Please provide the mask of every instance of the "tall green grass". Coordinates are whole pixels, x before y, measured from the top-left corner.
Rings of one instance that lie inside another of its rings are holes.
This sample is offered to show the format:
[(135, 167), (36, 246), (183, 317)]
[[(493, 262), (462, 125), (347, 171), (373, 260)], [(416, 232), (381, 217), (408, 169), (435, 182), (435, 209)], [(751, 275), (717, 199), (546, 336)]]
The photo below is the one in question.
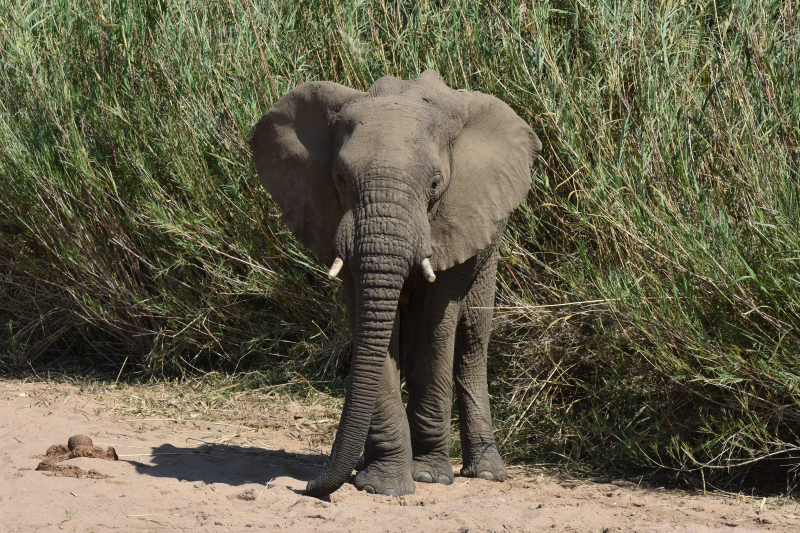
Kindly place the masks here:
[(754, 473), (782, 489), (793, 480), (800, 455), (800, 90), (800, 16), (791, 0), (710, 2), (434, 1), (417, 2), (314, 0), (306, 2), (160, 1), (7, 1), (0, 8), (0, 365), (78, 359), (118, 368), (126, 358), (160, 373), (261, 368), (325, 378), (341, 377), (347, 368), (348, 339), (339, 283), (326, 281), (323, 266), (293, 239), (255, 176), (244, 138), (252, 123), (280, 96), (303, 80), (331, 80), (364, 90), (381, 75), (410, 77), (434, 67), (452, 87), (491, 93), (506, 101), (533, 126), (545, 144), (526, 204), (514, 215), (503, 240), (491, 368), (498, 441), (509, 460), (576, 464), (608, 473), (661, 471), (688, 481), (750, 482)]

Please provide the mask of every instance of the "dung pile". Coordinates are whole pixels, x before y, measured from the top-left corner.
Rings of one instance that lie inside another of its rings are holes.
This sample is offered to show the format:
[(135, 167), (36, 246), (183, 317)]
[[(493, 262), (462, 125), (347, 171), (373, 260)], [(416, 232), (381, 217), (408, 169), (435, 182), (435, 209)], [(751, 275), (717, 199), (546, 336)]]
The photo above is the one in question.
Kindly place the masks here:
[(114, 448), (110, 447), (106, 450), (94, 445), (90, 437), (83, 435), (76, 435), (69, 438), (67, 445), (57, 444), (50, 446), (46, 452), (44, 460), (39, 463), (37, 470), (51, 472), (55, 475), (80, 478), (87, 477), (96, 479), (109, 477), (92, 469), (87, 472), (74, 465), (58, 465), (57, 463), (70, 459), (80, 457), (95, 458), (115, 461), (119, 459)]

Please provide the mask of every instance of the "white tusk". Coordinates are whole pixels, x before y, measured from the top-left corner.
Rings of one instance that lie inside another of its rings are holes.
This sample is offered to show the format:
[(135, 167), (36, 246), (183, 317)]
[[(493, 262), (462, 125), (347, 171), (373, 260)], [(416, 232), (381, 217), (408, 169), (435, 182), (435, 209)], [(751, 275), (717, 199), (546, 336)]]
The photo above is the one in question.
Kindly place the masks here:
[(425, 257), (421, 264), (424, 276), (431, 283), (435, 281), (436, 277), (431, 266), (429, 259)]
[(335, 279), (339, 273), (343, 265), (343, 260), (337, 256), (331, 267), (328, 276), (330, 280)]

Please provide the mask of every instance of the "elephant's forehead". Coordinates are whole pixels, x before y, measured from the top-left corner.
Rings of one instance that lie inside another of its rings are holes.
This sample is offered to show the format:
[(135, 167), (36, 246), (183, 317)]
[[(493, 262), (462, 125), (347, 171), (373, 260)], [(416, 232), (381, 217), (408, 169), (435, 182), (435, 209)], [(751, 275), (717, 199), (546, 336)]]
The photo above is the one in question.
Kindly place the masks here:
[(444, 119), (444, 115), (439, 107), (419, 94), (408, 94), (392, 95), (376, 97), (367, 96), (350, 105), (343, 110), (340, 120), (353, 127), (362, 126), (397, 124), (418, 124), (431, 129), (431, 124), (441, 124)]
[(400, 94), (390, 94), (383, 96), (367, 96), (347, 106), (341, 113), (338, 120), (338, 137), (340, 149), (337, 156), (340, 164), (354, 174), (369, 173), (368, 168), (376, 167), (389, 168), (402, 168), (424, 180), (438, 170), (444, 171), (445, 161), (444, 153), (457, 129), (457, 124), (452, 118), (446, 115), (441, 107), (416, 91)]
[[(388, 156), (393, 153), (402, 158), (408, 156), (408, 150), (423, 152), (438, 151), (444, 147), (451, 135), (451, 124), (438, 107), (420, 98), (400, 96), (388, 96), (390, 97), (366, 98), (354, 105), (349, 106), (343, 113), (340, 120), (340, 138), (342, 149), (340, 156), (346, 160), (359, 159), (366, 152)], [(417, 157), (424, 155), (419, 153)]]
[(393, 95), (382, 97), (366, 97), (345, 109), (340, 119), (340, 130), (342, 144), (358, 145), (365, 149), (381, 150), (386, 149), (407, 149), (438, 150), (446, 146), (458, 128), (456, 122), (448, 117), (439, 106), (417, 95)]

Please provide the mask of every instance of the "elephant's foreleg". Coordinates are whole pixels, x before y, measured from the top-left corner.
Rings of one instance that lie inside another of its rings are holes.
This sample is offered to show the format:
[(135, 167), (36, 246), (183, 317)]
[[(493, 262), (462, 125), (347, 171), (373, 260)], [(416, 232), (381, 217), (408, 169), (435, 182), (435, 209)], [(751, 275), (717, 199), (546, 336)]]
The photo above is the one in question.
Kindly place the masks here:
[(358, 473), (354, 481), (357, 488), (368, 492), (396, 496), (414, 493), (414, 481), (412, 475), (412, 455), (408, 424), (402, 402), (400, 387), (399, 332), (399, 315), (398, 313), (389, 349), (388, 359), (384, 365), (381, 385), (375, 404), (363, 455), (357, 467)]
[(496, 446), (491, 419), (487, 377), (487, 354), (495, 292), (496, 266), (496, 251), (481, 268), (463, 304), (461, 319), (457, 328), (454, 355), (454, 375), (459, 413), (461, 443), (463, 459), (462, 476), (477, 477), (502, 481), (507, 478), (507, 472)]
[(413, 378), (409, 383), (409, 402), (407, 410), (414, 458), (414, 479), (421, 482), (449, 484), (453, 482), (453, 471), (450, 461), (450, 433), (452, 396), (453, 348), (455, 328), (458, 322), (458, 292), (460, 284), (451, 282), (455, 274), (446, 270), (438, 275), (436, 283), (430, 284), (423, 280), (424, 285), (417, 291), (410, 308), (411, 324)]

